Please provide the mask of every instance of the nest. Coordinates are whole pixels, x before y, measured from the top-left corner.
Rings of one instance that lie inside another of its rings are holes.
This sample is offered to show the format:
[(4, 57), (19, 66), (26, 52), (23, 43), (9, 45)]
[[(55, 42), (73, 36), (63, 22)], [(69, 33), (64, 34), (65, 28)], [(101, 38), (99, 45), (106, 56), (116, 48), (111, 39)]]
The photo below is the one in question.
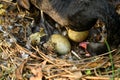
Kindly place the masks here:
[(118, 49), (116, 49), (98, 56), (96, 56), (88, 58), (74, 58), (76, 59), (71, 58), (72, 56), (77, 57), (74, 55), (68, 54), (66, 58), (63, 58), (56, 56), (56, 53), (51, 51), (43, 51), (37, 46), (30, 46), (31, 48), (26, 47), (26, 44), (28, 36), (31, 34), (31, 30), (30, 27), (33, 20), (29, 16), (28, 18), (29, 13), (27, 12), (21, 13), (19, 12), (18, 14), (17, 4), (10, 1), (4, 0), (5, 1), (1, 1), (0, 5), (3, 5), (4, 3), (4, 7), (0, 7), (0, 17), (0, 64), (0, 79), (3, 80), (12, 80), (10, 79), (17, 80), (15, 79), (22, 80), (28, 80), (26, 79), (35, 80), (81, 80), (108, 80), (112, 78), (116, 79), (116, 80), (120, 78), (119, 67), (120, 69), (120, 50)]

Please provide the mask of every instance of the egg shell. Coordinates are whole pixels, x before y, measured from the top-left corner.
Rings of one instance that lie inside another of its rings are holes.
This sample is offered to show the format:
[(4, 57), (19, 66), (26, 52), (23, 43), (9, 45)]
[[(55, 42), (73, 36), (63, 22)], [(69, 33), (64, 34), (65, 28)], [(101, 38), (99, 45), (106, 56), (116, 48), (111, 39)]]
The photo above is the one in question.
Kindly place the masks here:
[(89, 31), (82, 31), (80, 32), (74, 31), (70, 29), (68, 31), (68, 36), (72, 41), (77, 42), (81, 42), (85, 40), (88, 36)]
[(60, 55), (69, 53), (71, 49), (71, 45), (68, 39), (65, 37), (59, 34), (53, 34), (51, 37), (51, 42), (55, 44), (55, 51), (59, 53), (57, 54), (61, 54)]

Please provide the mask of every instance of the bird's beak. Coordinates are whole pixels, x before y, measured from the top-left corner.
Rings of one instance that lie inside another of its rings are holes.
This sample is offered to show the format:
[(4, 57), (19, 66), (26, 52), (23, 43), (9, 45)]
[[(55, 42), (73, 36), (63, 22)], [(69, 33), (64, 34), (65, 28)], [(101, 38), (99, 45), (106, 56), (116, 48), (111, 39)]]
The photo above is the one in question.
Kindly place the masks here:
[(78, 45), (81, 47), (85, 49), (87, 49), (87, 44), (89, 44), (89, 42), (82, 42)]

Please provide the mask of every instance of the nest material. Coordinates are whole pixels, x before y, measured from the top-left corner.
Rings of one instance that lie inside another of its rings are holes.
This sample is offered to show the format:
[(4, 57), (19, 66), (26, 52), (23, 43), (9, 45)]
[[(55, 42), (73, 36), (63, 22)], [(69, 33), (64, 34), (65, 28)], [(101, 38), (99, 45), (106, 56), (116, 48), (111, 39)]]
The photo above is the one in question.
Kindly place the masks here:
[[(16, 4), (14, 4), (10, 1), (6, 2), (5, 0), (0, 5), (5, 4), (7, 4), (7, 6), (1, 8), (5, 10), (5, 14), (0, 14), (3, 16), (0, 16), (0, 26), (2, 26), (0, 34), (0, 73), (0, 79), (7, 79), (5, 80), (12, 79), (22, 79), (20, 80), (26, 79), (35, 80), (39, 79), (42, 80), (44, 77), (44, 79), (53, 80), (75, 80), (79, 79), (88, 80), (88, 79), (93, 80), (109, 80), (113, 74), (111, 73), (115, 73), (114, 74), (115, 79), (119, 78), (120, 74), (119, 72), (120, 64), (120, 50), (118, 49), (112, 51), (98, 56), (82, 59), (66, 59), (55, 56), (55, 53), (50, 51), (45, 52), (41, 51), (38, 47), (32, 47), (31, 45), (31, 50), (27, 49), (25, 45), (29, 34), (31, 34), (30, 28), (28, 27), (32, 24), (31, 23), (32, 20), (27, 17), (29, 14), (27, 13), (18, 13), (17, 9)], [(8, 9), (11, 9), (14, 11), (8, 11), (7, 13), (6, 9), (9, 7), (12, 7)], [(112, 67), (114, 62), (114, 70), (112, 70)], [(112, 54), (112, 58), (108, 57)], [(67, 55), (70, 57), (71, 57), (71, 55)], [(14, 5), (14, 9), (13, 7)]]

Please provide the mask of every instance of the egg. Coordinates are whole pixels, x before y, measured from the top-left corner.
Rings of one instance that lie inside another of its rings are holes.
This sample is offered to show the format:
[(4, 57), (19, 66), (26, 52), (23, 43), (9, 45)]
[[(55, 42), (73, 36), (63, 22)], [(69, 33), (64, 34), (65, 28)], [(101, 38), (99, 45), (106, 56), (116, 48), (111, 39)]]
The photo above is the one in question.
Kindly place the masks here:
[(65, 36), (58, 34), (53, 34), (50, 39), (51, 43), (54, 44), (55, 51), (59, 54), (60, 54), (60, 55), (69, 53), (71, 49), (71, 45), (69, 41)]
[(80, 32), (74, 31), (70, 29), (68, 29), (68, 36), (72, 41), (77, 42), (81, 42), (85, 40), (88, 36), (89, 31), (82, 31)]

